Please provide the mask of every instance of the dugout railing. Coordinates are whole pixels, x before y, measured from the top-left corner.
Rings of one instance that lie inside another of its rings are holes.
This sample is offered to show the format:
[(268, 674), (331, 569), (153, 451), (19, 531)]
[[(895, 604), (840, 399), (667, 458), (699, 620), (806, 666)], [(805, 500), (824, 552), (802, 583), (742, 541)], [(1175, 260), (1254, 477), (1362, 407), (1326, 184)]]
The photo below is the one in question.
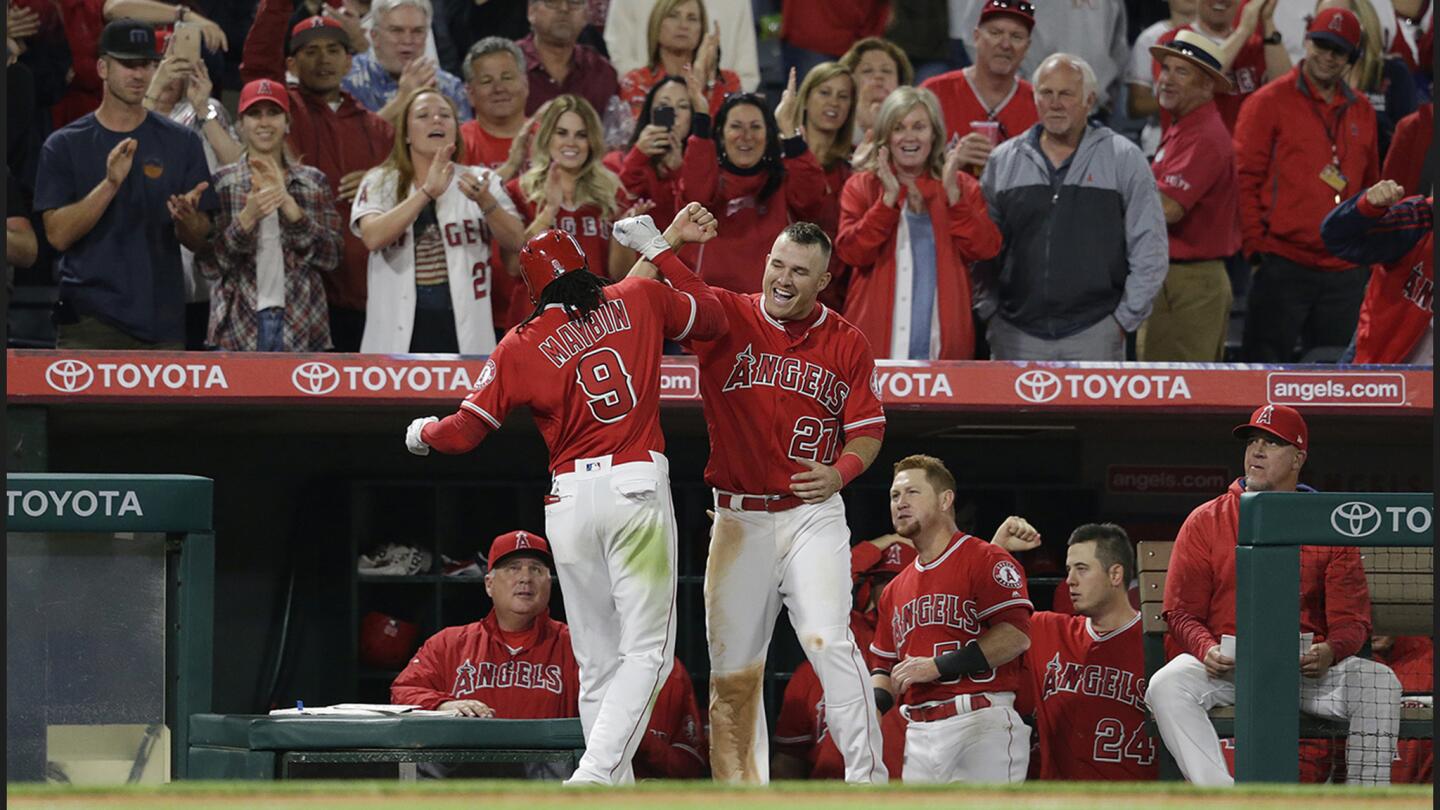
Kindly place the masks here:
[[(189, 475), (129, 475), (21, 473), (7, 475), (7, 576), (38, 576), (48, 581), (41, 588), (17, 589), (15, 580), (9, 580), (8, 612), (33, 617), (38, 626), (19, 629), (39, 632), (41, 661), (16, 646), (17, 628), (12, 627), (7, 645), (7, 672), (14, 701), (16, 680), (34, 687), (45, 703), (8, 706), (12, 721), (20, 711), (33, 712), (43, 734), (56, 719), (72, 722), (79, 712), (59, 704), (71, 697), (52, 683), (56, 669), (86, 667), (86, 643), (101, 643), (126, 628), (113, 626), (118, 607), (101, 605), (89, 615), (64, 616), (67, 603), (83, 601), (67, 594), (97, 587), (97, 582), (66, 580), (67, 572), (78, 570), (113, 579), (122, 567), (117, 561), (158, 537), (163, 538), (164, 592), (163, 622), (164, 722), (170, 729), (170, 777), (185, 778), (190, 714), (211, 710), (213, 684), (215, 547), (212, 516), (213, 480)], [(8, 779), (33, 780), (40, 776), (11, 767)], [(81, 673), (78, 681), (120, 673)], [(66, 647), (56, 641), (62, 636), (80, 642)], [(84, 566), (67, 567), (67, 561), (87, 560)], [(8, 748), (18, 745), (12, 733)]]
[[(1294, 643), (1299, 629), (1300, 546), (1350, 546), (1365, 549), (1416, 549), (1415, 559), (1426, 564), (1409, 569), (1383, 573), (1399, 586), (1392, 593), (1412, 595), (1372, 604), (1372, 611), (1393, 611), (1401, 621), (1407, 611), (1416, 622), (1427, 621), (1433, 609), (1433, 493), (1245, 493), (1241, 498), (1236, 567), (1236, 642), (1235, 773), (1237, 782), (1296, 782), (1299, 771), (1300, 680)], [(1369, 571), (1366, 576), (1374, 583), (1378, 573)]]

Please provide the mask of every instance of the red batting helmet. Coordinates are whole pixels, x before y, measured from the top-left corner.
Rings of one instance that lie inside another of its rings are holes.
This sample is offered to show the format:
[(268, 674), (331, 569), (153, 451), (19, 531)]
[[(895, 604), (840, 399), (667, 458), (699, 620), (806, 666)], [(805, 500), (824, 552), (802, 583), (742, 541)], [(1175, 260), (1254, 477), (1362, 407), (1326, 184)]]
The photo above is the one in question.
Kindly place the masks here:
[(851, 567), (852, 583), (855, 587), (855, 606), (862, 611), (869, 602), (873, 576), (879, 574), (897, 575), (916, 558), (917, 552), (909, 542), (890, 534), (895, 540), (883, 546), (879, 545), (886, 537), (857, 544), (851, 548)]
[(371, 611), (363, 617), (359, 632), (359, 658), (365, 665), (380, 669), (398, 669), (404, 667), (410, 656), (418, 647), (419, 628), (417, 624), (399, 619), (376, 611)]
[(563, 230), (551, 229), (531, 237), (522, 248), (519, 255), (523, 279), (529, 291), (532, 302), (538, 305), (544, 288), (553, 280), (571, 271), (588, 269), (587, 260), (580, 246), (573, 236)]

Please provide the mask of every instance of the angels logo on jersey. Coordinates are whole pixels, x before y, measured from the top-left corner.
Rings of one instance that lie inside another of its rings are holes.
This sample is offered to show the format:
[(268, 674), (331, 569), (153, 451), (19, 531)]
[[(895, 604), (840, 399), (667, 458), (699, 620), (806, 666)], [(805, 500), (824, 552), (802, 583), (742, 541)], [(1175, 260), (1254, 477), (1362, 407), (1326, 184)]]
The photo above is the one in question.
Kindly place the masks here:
[(872, 373), (870, 382), (870, 386), (873, 394), (877, 400), (883, 399), (882, 394), (882, 390), (879, 376), (877, 368)]
[(488, 358), (472, 389), (477, 392), (482, 390), (495, 380), (497, 372), (497, 367), (493, 360)]
[(1004, 588), (1017, 589), (1022, 585), (1022, 578), (1017, 566), (1009, 560), (1002, 560), (994, 566), (992, 573), (996, 582)]

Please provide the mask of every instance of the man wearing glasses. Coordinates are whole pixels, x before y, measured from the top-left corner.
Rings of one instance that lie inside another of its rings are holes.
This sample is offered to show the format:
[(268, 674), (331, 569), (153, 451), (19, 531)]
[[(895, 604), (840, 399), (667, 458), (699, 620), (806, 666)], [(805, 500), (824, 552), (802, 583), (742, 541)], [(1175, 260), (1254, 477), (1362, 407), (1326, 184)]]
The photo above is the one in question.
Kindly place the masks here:
[(589, 46), (578, 44), (578, 39), (587, 22), (587, 0), (529, 0), (527, 13), (532, 33), (517, 43), (526, 57), (529, 92), (524, 113), (531, 115), (547, 101), (564, 94), (575, 94), (587, 100), (600, 117), (604, 119), (611, 98), (618, 95), (619, 88), (616, 70), (599, 52)]
[(66, 349), (183, 349), (185, 309), (180, 244), (198, 252), (204, 250), (211, 227), (209, 212), (218, 207), (201, 141), (195, 132), (141, 106), (160, 59), (153, 28), (132, 18), (109, 22), (101, 35), (97, 71), (105, 88), (100, 107), (52, 134), (44, 143), (39, 166), (34, 208), (42, 211), (47, 238), (60, 255), (61, 324), (59, 346)]

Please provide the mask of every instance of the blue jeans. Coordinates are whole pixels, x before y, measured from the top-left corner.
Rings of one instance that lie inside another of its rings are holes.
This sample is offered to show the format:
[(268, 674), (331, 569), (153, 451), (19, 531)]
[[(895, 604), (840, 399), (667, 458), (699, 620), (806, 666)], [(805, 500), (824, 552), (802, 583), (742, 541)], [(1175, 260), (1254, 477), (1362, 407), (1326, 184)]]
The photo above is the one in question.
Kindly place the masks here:
[(284, 337), (284, 317), (285, 311), (283, 307), (271, 307), (261, 310), (257, 314), (258, 324), (257, 343), (256, 350), (263, 352), (285, 352)]

